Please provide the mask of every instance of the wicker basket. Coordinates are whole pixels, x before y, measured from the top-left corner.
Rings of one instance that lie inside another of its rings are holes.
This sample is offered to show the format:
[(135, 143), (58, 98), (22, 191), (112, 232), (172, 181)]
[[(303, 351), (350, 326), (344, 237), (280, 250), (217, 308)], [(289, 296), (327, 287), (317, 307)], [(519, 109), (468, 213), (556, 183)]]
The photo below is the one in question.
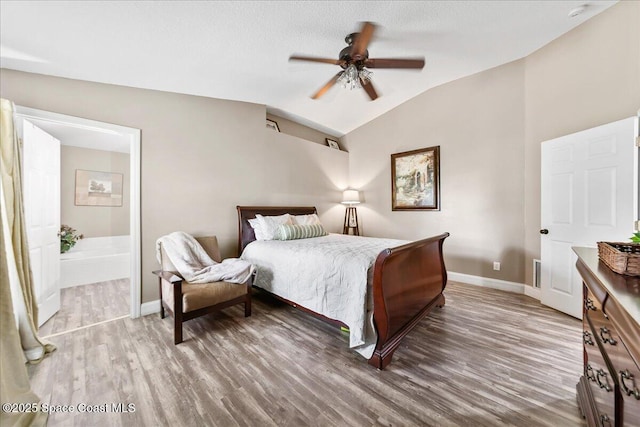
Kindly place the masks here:
[(617, 273), (633, 276), (640, 276), (640, 244), (617, 242), (598, 242), (598, 256), (610, 269)]

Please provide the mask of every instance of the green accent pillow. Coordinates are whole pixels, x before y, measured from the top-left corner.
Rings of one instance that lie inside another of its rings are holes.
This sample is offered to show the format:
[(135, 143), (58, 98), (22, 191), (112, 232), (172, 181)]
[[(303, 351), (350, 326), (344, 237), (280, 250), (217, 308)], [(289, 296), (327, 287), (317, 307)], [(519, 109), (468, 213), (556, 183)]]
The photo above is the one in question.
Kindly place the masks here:
[(328, 235), (321, 224), (305, 225), (284, 224), (279, 226), (277, 233), (277, 239), (282, 240), (289, 240), (310, 238)]

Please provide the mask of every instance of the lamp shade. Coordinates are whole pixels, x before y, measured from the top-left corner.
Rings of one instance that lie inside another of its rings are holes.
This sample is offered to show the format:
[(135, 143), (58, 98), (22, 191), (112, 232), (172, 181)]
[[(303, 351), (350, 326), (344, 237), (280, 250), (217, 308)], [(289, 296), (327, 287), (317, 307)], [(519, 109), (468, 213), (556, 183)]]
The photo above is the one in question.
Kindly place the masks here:
[(359, 204), (360, 202), (360, 195), (358, 190), (344, 190), (342, 203), (348, 205)]

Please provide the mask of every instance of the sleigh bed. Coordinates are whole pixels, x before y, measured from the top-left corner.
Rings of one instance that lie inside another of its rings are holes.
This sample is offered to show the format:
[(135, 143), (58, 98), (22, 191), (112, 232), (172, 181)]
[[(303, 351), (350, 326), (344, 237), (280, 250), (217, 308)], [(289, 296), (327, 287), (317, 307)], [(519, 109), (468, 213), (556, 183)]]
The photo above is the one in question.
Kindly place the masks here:
[[(443, 243), (449, 232), (437, 236), (408, 243), (402, 242), (400, 246), (384, 248), (372, 256), (373, 264), (362, 280), (366, 282), (366, 307), (362, 306), (372, 322), (374, 331), (373, 351), (368, 362), (379, 369), (384, 369), (390, 362), (403, 337), (407, 334), (436, 306), (441, 307), (445, 304), (444, 290), (447, 280), (442, 251)], [(265, 216), (275, 216), (287, 213), (291, 215), (307, 215), (316, 213), (315, 207), (272, 207), (238, 206), (239, 232), (239, 250), (242, 257), (257, 264), (258, 278), (254, 285), (265, 290), (286, 303), (336, 324), (347, 326), (344, 321), (337, 320), (338, 316), (324, 315), (322, 311), (308, 308), (307, 299), (299, 300), (288, 299), (289, 294), (272, 290), (269, 284), (273, 274), (269, 267), (276, 264), (286, 265), (288, 270), (305, 268), (306, 262), (296, 259), (296, 255), (277, 258), (280, 249), (284, 249), (289, 242), (275, 241), (259, 241), (247, 250), (248, 245), (256, 240), (254, 230), (248, 222), (259, 214)], [(378, 245), (387, 241), (380, 239), (373, 239), (353, 236), (331, 235), (307, 240), (304, 245), (327, 242), (331, 245), (343, 245), (347, 239), (367, 243), (366, 239), (376, 241)], [(272, 246), (262, 247), (263, 253), (270, 253), (269, 258), (262, 267), (255, 257), (260, 244)], [(301, 280), (288, 285), (297, 290), (305, 285)], [(353, 259), (360, 253), (359, 249), (352, 250)], [(294, 247), (295, 253), (310, 252)], [(339, 292), (346, 291), (344, 286)], [(333, 301), (340, 301), (341, 296)], [(321, 258), (326, 255), (317, 255)]]

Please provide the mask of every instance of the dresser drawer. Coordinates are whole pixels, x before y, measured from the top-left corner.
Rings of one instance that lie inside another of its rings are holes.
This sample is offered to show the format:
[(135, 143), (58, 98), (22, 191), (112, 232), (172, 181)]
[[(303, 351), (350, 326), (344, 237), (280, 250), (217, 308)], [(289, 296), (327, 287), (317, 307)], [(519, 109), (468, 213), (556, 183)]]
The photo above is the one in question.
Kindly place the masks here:
[(631, 358), (625, 346), (622, 342), (615, 352), (610, 352), (609, 356), (615, 370), (617, 387), (618, 398), (620, 402), (622, 419), (620, 425), (627, 427), (640, 427), (640, 370)]
[(629, 327), (632, 323), (614, 301), (607, 301), (604, 308), (608, 312), (615, 329), (618, 333), (620, 344), (614, 349), (608, 349), (608, 356), (615, 371), (621, 403), (622, 421), (621, 425), (628, 427), (640, 427), (640, 370), (636, 361), (638, 359), (637, 350), (640, 339), (637, 328)]
[[(617, 380), (609, 369), (606, 361), (597, 344), (598, 337), (593, 337), (594, 345), (584, 344), (585, 358), (584, 375), (590, 387), (594, 399), (601, 425), (614, 427), (615, 423), (616, 385)], [(594, 327), (591, 321), (588, 321), (593, 333)]]
[(604, 426), (615, 427), (640, 427), (640, 278), (630, 277), (614, 273), (601, 262), (595, 249), (587, 248), (574, 248), (579, 257), (576, 266), (583, 280), (583, 345), (584, 373), (576, 386), (578, 404), (588, 427)]
[(640, 427), (640, 369), (635, 365), (630, 368), (627, 364), (619, 369), (618, 376), (620, 387), (620, 391), (622, 395), (623, 419), (624, 426), (629, 427)]
[(592, 321), (596, 321), (602, 324), (606, 324), (609, 320), (603, 309), (606, 299), (606, 294), (604, 297), (597, 295), (590, 289), (585, 287), (584, 292), (584, 306), (585, 308), (584, 312)]

